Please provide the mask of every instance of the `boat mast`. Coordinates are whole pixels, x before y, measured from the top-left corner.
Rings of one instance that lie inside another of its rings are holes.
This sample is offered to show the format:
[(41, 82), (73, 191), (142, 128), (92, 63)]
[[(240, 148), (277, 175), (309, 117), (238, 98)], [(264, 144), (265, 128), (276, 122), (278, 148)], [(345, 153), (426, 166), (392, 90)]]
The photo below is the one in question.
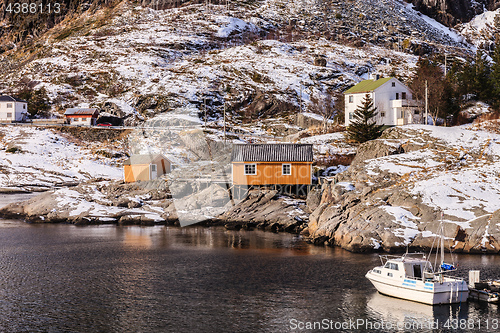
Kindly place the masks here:
[(444, 264), (444, 236), (443, 219), (443, 212), (441, 212), (441, 220), (440, 227), (441, 245), (441, 265)]

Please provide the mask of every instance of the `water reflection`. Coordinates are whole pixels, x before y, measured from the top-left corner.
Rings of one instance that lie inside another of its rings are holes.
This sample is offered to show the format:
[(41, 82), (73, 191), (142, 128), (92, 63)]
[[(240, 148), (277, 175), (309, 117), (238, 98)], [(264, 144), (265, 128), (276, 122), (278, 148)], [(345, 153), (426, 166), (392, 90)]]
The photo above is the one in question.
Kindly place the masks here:
[[(474, 319), (472, 320), (500, 318), (499, 306), (474, 303), (450, 306), (432, 307), (379, 295), (364, 275), (366, 271), (379, 263), (378, 254), (354, 254), (337, 248), (317, 247), (306, 243), (296, 235), (256, 231), (228, 231), (223, 228), (138, 227), (47, 225), (22, 224), (23, 228), (4, 228), (0, 233), (0, 331), (60, 331), (83, 332), (92, 331), (113, 332), (136, 331), (161, 332), (289, 332), (291, 320), (308, 321), (331, 320), (335, 322), (362, 319), (374, 322), (410, 323), (421, 320)], [(458, 256), (462, 272), (475, 268), (483, 270), (485, 278), (499, 274), (500, 256)], [(396, 328), (389, 330), (369, 330), (380, 332), (402, 331)], [(427, 330), (409, 329), (404, 332), (421, 332)], [(464, 329), (455, 332), (472, 332), (476, 330)]]
[(134, 247), (145, 248), (151, 248), (153, 245), (153, 238), (150, 231), (143, 229), (139, 229), (129, 229), (125, 231), (123, 241), (125, 245)]
[(373, 292), (368, 298), (366, 304), (366, 311), (368, 320), (388, 323), (394, 329), (390, 331), (408, 331), (408, 328), (412, 328), (411, 331), (426, 332), (436, 331), (435, 329), (451, 328), (462, 322), (462, 328), (455, 331), (468, 332), (473, 332), (480, 331), (480, 326), (484, 328), (488, 324), (492, 326), (494, 320), (498, 320), (498, 305), (493, 304), (470, 302), (464, 302), (460, 304), (433, 306), (403, 300), (383, 295)]
[(152, 227), (145, 227), (132, 226), (117, 228), (115, 231), (123, 237), (123, 243), (128, 246), (136, 247), (157, 248), (192, 248), (205, 249), (226, 248), (237, 251), (257, 250), (263, 252), (284, 255), (301, 255), (332, 254), (333, 249), (325, 247), (321, 247), (313, 246), (304, 242), (301, 236), (288, 234), (279, 234), (257, 230), (251, 231), (230, 231), (220, 227), (207, 228), (205, 227), (191, 227), (181, 228), (164, 226)]

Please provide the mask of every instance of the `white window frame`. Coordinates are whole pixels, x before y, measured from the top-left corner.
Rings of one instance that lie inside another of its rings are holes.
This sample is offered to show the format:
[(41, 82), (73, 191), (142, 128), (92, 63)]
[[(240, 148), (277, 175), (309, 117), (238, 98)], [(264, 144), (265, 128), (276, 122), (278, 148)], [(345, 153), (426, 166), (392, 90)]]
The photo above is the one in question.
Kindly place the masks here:
[(6, 108), (13, 108), (13, 103), (7, 103)]
[[(244, 175), (257, 175), (257, 168), (255, 163), (251, 164), (244, 164)], [(249, 168), (253, 166), (254, 172), (255, 173), (248, 173), (247, 170), (247, 165)]]
[(7, 118), (12, 118), (12, 112), (8, 112), (7, 114)]
[(349, 103), (354, 103), (354, 96), (353, 95), (349, 95)]
[[(282, 164), (282, 175), (285, 176), (292, 175), (292, 165), (288, 163), (284, 164)], [(289, 168), (289, 173), (285, 173), (285, 167), (288, 166)]]
[(152, 165), (151, 163), (151, 172), (156, 172), (157, 170), (157, 165), (153, 163)]

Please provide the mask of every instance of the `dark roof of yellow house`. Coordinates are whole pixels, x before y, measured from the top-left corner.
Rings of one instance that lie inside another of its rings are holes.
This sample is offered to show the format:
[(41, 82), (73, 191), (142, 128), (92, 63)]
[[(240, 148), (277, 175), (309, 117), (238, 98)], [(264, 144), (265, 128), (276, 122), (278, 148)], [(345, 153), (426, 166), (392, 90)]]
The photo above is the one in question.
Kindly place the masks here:
[(345, 91), (345, 94), (371, 92), (373, 91), (387, 82), (392, 79), (392, 77), (388, 77), (386, 78), (382, 78), (378, 80), (366, 80), (362, 81), (356, 85)]
[(233, 145), (231, 160), (233, 162), (313, 162), (313, 153), (312, 144), (293, 144), (287, 143), (285, 144), (237, 144)]

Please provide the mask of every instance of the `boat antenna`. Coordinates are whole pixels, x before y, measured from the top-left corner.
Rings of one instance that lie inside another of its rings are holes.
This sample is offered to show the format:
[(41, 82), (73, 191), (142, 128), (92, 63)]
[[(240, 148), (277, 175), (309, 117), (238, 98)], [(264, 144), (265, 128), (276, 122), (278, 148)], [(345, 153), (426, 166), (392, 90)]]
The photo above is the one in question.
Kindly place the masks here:
[(441, 220), (440, 224), (441, 242), (441, 265), (444, 264), (444, 233), (443, 222), (443, 218), (444, 214), (442, 210), (441, 213)]
[[(436, 243), (437, 235), (435, 235), (433, 239), (433, 241), (429, 251), (429, 255), (428, 256), (429, 260), (431, 260), (432, 253), (435, 243)], [(436, 265), (436, 261), (433, 268), (437, 268)], [(436, 256), (437, 258), (437, 254), (436, 252)]]

